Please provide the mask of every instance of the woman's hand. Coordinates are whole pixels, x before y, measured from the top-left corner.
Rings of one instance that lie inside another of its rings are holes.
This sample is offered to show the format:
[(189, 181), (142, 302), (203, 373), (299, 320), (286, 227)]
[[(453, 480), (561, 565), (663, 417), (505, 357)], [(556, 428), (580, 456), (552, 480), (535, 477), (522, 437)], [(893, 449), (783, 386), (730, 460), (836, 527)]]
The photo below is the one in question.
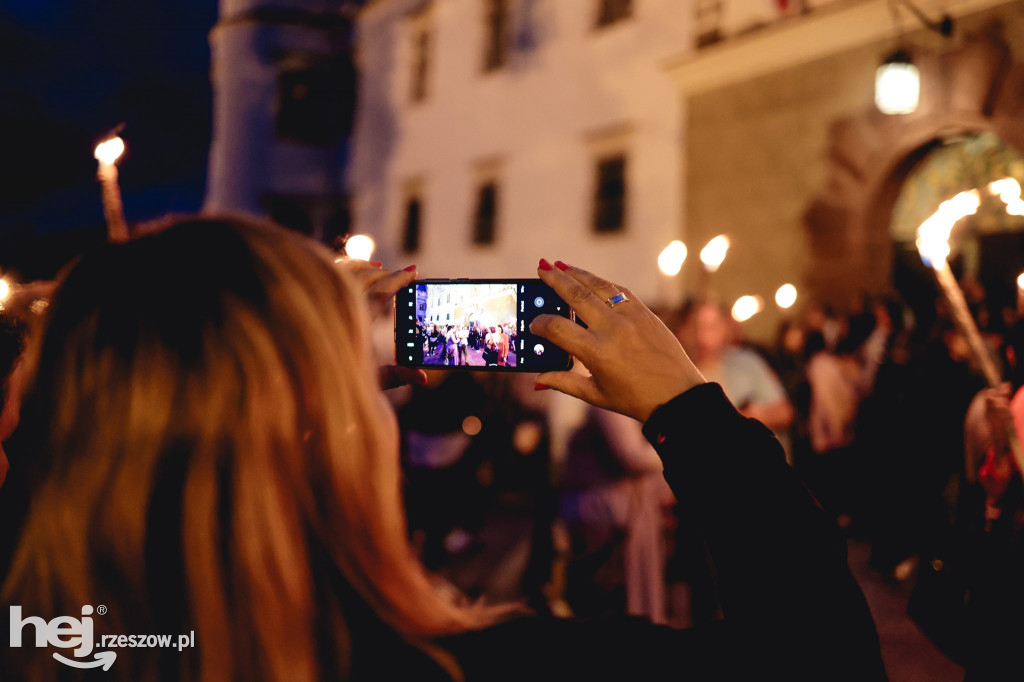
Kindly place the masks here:
[[(687, 356), (674, 334), (628, 290), (613, 284), (584, 270), (557, 261), (555, 269), (545, 260), (541, 260), (538, 270), (540, 278), (560, 295), (587, 325), (586, 329), (561, 316), (539, 315), (531, 325), (531, 331), (550, 340), (576, 357), (590, 370), (590, 376), (565, 371), (544, 373), (537, 377), (538, 387), (550, 387), (595, 405), (646, 421), (654, 409), (705, 380)], [(621, 292), (627, 299), (612, 307), (607, 300)]]
[(997, 458), (1006, 458), (1011, 448), (1009, 434), (1013, 427), (1013, 418), (1010, 408), (1011, 386), (1007, 381), (997, 388), (989, 388), (984, 390), (985, 402), (985, 417), (996, 452)]
[[(342, 257), (335, 260), (337, 265), (352, 275), (360, 285), (367, 296), (372, 318), (376, 321), (393, 309), (392, 300), (399, 290), (416, 279), (416, 269), (414, 265), (398, 271), (382, 270), (382, 263)], [(383, 365), (378, 368), (378, 376), (380, 387), (385, 390), (406, 385), (425, 385), (428, 377), (423, 370), (393, 365)]]
[(416, 279), (416, 266), (412, 265), (402, 270), (394, 271), (384, 270), (381, 263), (345, 257), (335, 259), (336, 264), (350, 274), (358, 281), (367, 297), (371, 310), (371, 315), (375, 321), (391, 308), (391, 301), (399, 290)]

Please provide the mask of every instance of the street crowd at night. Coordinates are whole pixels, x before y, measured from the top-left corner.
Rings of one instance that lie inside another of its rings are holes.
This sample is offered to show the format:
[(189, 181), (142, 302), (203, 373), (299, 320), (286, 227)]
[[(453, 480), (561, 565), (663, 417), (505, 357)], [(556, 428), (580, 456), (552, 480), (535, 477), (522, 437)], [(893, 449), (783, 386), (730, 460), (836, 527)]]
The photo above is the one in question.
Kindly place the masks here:
[(0, 13), (11, 68), (3, 79), (13, 175), (0, 204), (0, 609), (0, 682), (75, 680), (218, 682), (628, 680), (847, 682), (1004, 682), (1024, 680), (1018, 654), (1024, 623), (1024, 9), (1004, 0), (895, 1), (441, 0), (160, 0), (13, 0)]
[(416, 344), (423, 349), (423, 365), (483, 367), (487, 366), (516, 367), (516, 340), (518, 335), (516, 321), (516, 288), (515, 284), (495, 285), (471, 285), (469, 292), (458, 285), (420, 285), (424, 290), (423, 311), (416, 316)]

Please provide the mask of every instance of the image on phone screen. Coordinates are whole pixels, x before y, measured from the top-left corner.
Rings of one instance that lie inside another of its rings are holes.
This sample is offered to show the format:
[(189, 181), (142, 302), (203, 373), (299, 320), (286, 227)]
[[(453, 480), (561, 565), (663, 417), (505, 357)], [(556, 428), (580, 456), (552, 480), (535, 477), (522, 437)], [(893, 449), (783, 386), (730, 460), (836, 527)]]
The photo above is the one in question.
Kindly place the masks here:
[(396, 358), (401, 365), (429, 368), (543, 372), (555, 369), (565, 369), (572, 364), (569, 355), (549, 341), (529, 332), (529, 323), (539, 314), (557, 314), (572, 319), (572, 310), (546, 285), (536, 280), (431, 280), (415, 282), (401, 291), (396, 299)]

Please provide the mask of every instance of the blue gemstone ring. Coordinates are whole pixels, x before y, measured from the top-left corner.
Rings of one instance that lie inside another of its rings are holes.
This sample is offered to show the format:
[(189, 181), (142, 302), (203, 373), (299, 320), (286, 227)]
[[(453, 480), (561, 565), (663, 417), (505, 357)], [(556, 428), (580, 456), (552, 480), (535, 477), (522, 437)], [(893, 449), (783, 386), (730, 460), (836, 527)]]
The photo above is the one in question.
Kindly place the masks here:
[(621, 292), (617, 294), (606, 299), (605, 301), (609, 306), (613, 308), (617, 305), (621, 303), (629, 300), (625, 294)]

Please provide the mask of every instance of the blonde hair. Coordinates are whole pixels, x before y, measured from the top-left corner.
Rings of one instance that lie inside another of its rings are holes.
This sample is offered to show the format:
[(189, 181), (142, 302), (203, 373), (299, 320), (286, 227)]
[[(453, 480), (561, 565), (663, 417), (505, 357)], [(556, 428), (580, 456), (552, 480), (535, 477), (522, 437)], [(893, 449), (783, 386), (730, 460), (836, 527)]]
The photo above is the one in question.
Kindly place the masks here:
[[(401, 499), (396, 422), (377, 385), (363, 295), (318, 244), (275, 227), (234, 218), (180, 218), (156, 234), (89, 254), (68, 272), (53, 300), (41, 345), (33, 352), (36, 368), (32, 398), (47, 418), (45, 442), (39, 444), (43, 472), (3, 594), (5, 603), (23, 605), (23, 614), (44, 617), (79, 614), (82, 605), (106, 605), (108, 614), (93, 618), (99, 635), (195, 633), (196, 651), (121, 649), (109, 673), (122, 678), (314, 680), (351, 673), (352, 637), (377, 618), (402, 639), (435, 654), (430, 639), (490, 624), (497, 612), (458, 604), (437, 588), (410, 548)], [(40, 649), (24, 648), (25, 677), (45, 678), (69, 672)]]

